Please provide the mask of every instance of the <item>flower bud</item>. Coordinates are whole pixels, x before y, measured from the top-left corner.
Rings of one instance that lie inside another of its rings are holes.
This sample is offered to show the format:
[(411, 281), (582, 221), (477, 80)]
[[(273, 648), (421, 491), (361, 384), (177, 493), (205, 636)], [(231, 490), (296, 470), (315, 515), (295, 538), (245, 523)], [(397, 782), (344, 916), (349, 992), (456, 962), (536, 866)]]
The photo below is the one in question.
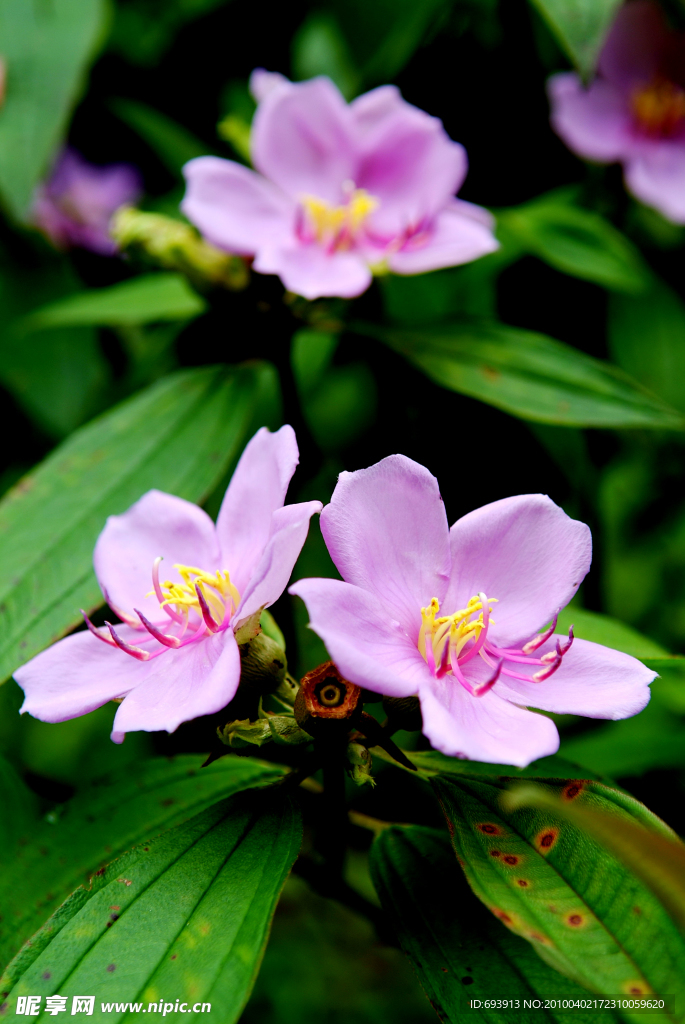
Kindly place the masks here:
[(163, 215), (143, 212), (132, 207), (121, 207), (114, 215), (110, 224), (110, 235), (121, 249), (137, 249), (164, 267), (182, 272), (198, 286), (217, 285), (234, 291), (241, 290), (247, 286), (250, 277), (245, 262), (239, 257), (223, 252), (202, 239), (195, 230), (187, 224)]
[(348, 771), (349, 776), (355, 784), (360, 786), (368, 783), (375, 787), (375, 781), (371, 775), (372, 761), (372, 756), (368, 748), (363, 744), (356, 742), (350, 742), (346, 749), (346, 756), (349, 764)]

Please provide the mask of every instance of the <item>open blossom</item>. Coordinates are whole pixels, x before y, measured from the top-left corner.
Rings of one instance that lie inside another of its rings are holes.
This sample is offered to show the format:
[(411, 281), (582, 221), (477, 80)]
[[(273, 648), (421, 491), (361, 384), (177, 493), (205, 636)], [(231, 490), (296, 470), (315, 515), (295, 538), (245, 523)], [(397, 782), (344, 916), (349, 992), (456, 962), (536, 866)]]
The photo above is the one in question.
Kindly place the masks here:
[(233, 632), (238, 625), (281, 596), (307, 535), (310, 516), (322, 508), (318, 501), (283, 506), (287, 487), (299, 460), (293, 428), (285, 425), (275, 435), (262, 428), (247, 445), (226, 492), (215, 526), (203, 509), (180, 498), (154, 490), (147, 493), (123, 515), (109, 517), (95, 547), (94, 566), (104, 597), (122, 621), (97, 630), (86, 617), (88, 629), (61, 640), (19, 669), (14, 676), (26, 693), (22, 711), (48, 722), (62, 721), (90, 712), (110, 700), (123, 698), (114, 720), (112, 739), (120, 743), (127, 731), (175, 730), (181, 722), (220, 710), (234, 697), (240, 678), (240, 652)]
[(396, 454), (367, 469), (341, 475), (331, 500), (321, 515), (322, 531), (331, 555), (344, 580), (303, 579), (289, 589), (304, 599), (314, 631), (323, 639), (342, 676), (369, 690), (396, 697), (419, 695), (424, 732), (435, 748), (452, 756), (521, 766), (558, 750), (559, 738), (553, 721), (526, 709), (530, 706), (549, 711), (615, 719), (634, 715), (646, 705), (654, 673), (630, 656), (591, 642), (554, 634), (557, 612), (569, 602), (588, 570), (592, 556), (589, 527), (571, 519), (545, 495), (523, 495), (503, 499), (467, 514), (449, 529), (436, 479), (423, 466)]
[(126, 164), (99, 166), (88, 163), (74, 150), (66, 149), (60, 155), (49, 179), (40, 186), (33, 204), (31, 218), (33, 223), (60, 249), (79, 247), (104, 255), (113, 255), (117, 248), (109, 233), (109, 226), (113, 213), (122, 206), (136, 202), (142, 192), (140, 176), (135, 168)]
[(578, 156), (602, 163), (622, 162), (627, 189), (640, 200), (655, 208), (674, 223), (685, 223), (685, 34), (669, 30), (662, 10), (654, 0), (629, 0), (620, 9), (601, 54), (597, 76), (588, 89), (584, 88), (578, 76), (572, 73), (555, 74), (549, 81), (553, 128)]
[(468, 171), (465, 149), (447, 136), (440, 121), (404, 101), (395, 86), (383, 86), (361, 96), (348, 105), (328, 77), (293, 84), (281, 76), (261, 71), (253, 73), (252, 87), (259, 101), (253, 124), (251, 150), (256, 173), (235, 162), (208, 156), (189, 161), (184, 170), (188, 188), (181, 209), (212, 243), (233, 253), (254, 257), (253, 269), (263, 274), (277, 274), (288, 289), (309, 299), (325, 296), (357, 297), (370, 285), (374, 267), (400, 274), (413, 274), (472, 261), (496, 249), (491, 216), (484, 209), (454, 198)]

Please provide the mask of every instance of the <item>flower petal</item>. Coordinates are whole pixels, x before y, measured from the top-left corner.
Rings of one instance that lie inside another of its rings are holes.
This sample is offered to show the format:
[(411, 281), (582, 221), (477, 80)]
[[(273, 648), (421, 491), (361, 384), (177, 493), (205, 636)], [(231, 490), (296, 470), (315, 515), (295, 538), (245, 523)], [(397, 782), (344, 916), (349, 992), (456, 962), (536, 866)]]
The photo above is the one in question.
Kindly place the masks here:
[(685, 142), (682, 138), (677, 140), (652, 142), (649, 146), (645, 143), (641, 153), (629, 160), (624, 167), (626, 185), (630, 192), (644, 203), (657, 209), (666, 218), (677, 224), (685, 224)]
[(288, 240), (292, 237), (295, 220), (295, 205), (271, 183), (238, 163), (210, 156), (193, 159), (183, 167), (188, 187), (180, 209), (209, 241), (221, 248), (237, 254), (254, 255), (262, 244)]
[(261, 102), (266, 96), (270, 92), (274, 89), (286, 85), (291, 85), (290, 80), (278, 72), (270, 72), (263, 68), (255, 68), (251, 74), (249, 80), (249, 91), (257, 103)]
[(436, 215), (460, 187), (467, 173), (467, 159), (464, 147), (448, 138), (440, 120), (403, 101), (391, 103), (385, 99), (385, 116), (378, 118), (375, 130), (367, 133), (358, 140), (363, 147), (355, 184), (380, 200), (379, 205), (370, 218), (370, 229), (372, 234), (394, 238), (410, 228), (416, 228)]
[(112, 738), (114, 742), (122, 742), (126, 733), (132, 731), (174, 731), (183, 722), (221, 710), (234, 697), (240, 678), (240, 653), (232, 631), (228, 629), (142, 664), (148, 670), (140, 684), (127, 695), (116, 714), (113, 725)]
[(470, 597), (479, 592), (496, 599), (490, 635), (500, 647), (515, 646), (526, 641), (570, 601), (588, 570), (591, 562), (591, 534), (586, 525), (569, 517), (545, 495), (533, 494), (506, 498), (473, 511), (457, 521), (450, 530), (453, 569), (449, 592), (444, 607), (447, 614), (464, 607)]
[(440, 601), (446, 591), (450, 568), (449, 538), (445, 511), (437, 481), (426, 468), (402, 455), (393, 455), (366, 469), (341, 473), (330, 503), (324, 508), (321, 518), (322, 532), (332, 558), (344, 579), (376, 596), (392, 613), (412, 639), (416, 641), (421, 621), (420, 609), (436, 596)]
[(284, 591), (307, 536), (311, 515), (321, 512), (322, 502), (312, 501), (289, 505), (275, 511), (272, 517), (272, 532), (261, 559), (253, 573), (235, 617), (236, 621), (249, 617), (260, 608), (274, 603)]
[(500, 764), (509, 764), (524, 767), (538, 758), (555, 753), (560, 743), (556, 727), (550, 719), (530, 712), (504, 700), (491, 691), (480, 697), (473, 697), (448, 676), (420, 690), (420, 698), (424, 733), (436, 749), (449, 756)]
[(222, 567), (230, 572), (232, 582), (242, 595), (261, 559), (270, 537), (272, 528), (272, 514), (283, 506), (288, 486), (300, 459), (293, 427), (286, 425), (273, 434), (264, 426), (251, 439), (244, 450), (227, 489), (217, 518), (216, 531), (221, 550)]
[(596, 80), (588, 89), (584, 88), (578, 76), (572, 73), (563, 73), (552, 76), (548, 82), (548, 90), (551, 106), (551, 123), (555, 131), (572, 151), (583, 158), (600, 162), (612, 162), (620, 160), (634, 149), (635, 143), (631, 117), (626, 98), (616, 87), (602, 80)]
[[(75, 633), (59, 641), (16, 670), (14, 677), (26, 695), (21, 711), (46, 722), (60, 722), (89, 713), (114, 698), (126, 694), (144, 678), (150, 664), (136, 660), (122, 651), (100, 641), (87, 630)], [(121, 624), (116, 631), (123, 641), (150, 649), (159, 647), (150, 637), (146, 641), (140, 632)]]
[[(494, 689), (497, 694), (516, 703), (562, 714), (574, 714), (592, 718), (621, 719), (635, 715), (645, 707), (650, 698), (649, 685), (657, 673), (647, 668), (637, 659), (608, 647), (577, 638), (570, 649), (564, 656), (560, 668), (548, 679), (539, 683), (516, 680), (501, 676)], [(554, 636), (536, 652), (536, 657), (554, 650), (556, 638)], [(527, 667), (521, 664), (511, 665), (518, 673), (531, 674), (540, 666)], [(480, 658), (473, 660), (480, 664), (482, 676), (490, 672)], [(559, 637), (562, 642), (568, 638)]]
[(418, 692), (420, 686), (431, 678), (429, 670), (414, 644), (393, 618), (393, 611), (366, 591), (338, 580), (309, 578), (297, 581), (288, 591), (305, 601), (310, 618), (310, 626), (324, 642), (333, 661), (346, 679), (370, 690), (390, 696), (409, 696)]
[(253, 162), (258, 171), (275, 183), (292, 199), (299, 202), (303, 195), (313, 195), (336, 206), (344, 200), (342, 188), (344, 182), (355, 178), (355, 155), (352, 134), (352, 119), (345, 101), (334, 84), (327, 78), (319, 77), (302, 83), (280, 84), (265, 95), (259, 105), (253, 122), (252, 147)]
[(430, 231), (417, 237), (426, 240), (417, 246), (412, 247), (412, 238), (401, 250), (389, 256), (388, 267), (397, 274), (414, 274), (470, 262), (498, 249), (499, 244), (493, 234), (490, 214), (485, 210), (456, 200), (438, 215)]
[(269, 246), (260, 250), (252, 268), (261, 273), (278, 275), (287, 289), (310, 300), (328, 296), (351, 298), (361, 294), (371, 285), (372, 275), (363, 258), (354, 252), (342, 251), (327, 253), (322, 246), (314, 243), (309, 245), (282, 247)]
[(155, 597), (146, 597), (152, 589), (152, 570), (155, 559), (160, 556), (165, 560), (160, 567), (160, 579), (181, 582), (181, 578), (173, 568), (174, 562), (197, 567), (213, 572), (221, 568), (219, 548), (212, 519), (196, 505), (178, 497), (152, 489), (123, 514), (109, 517), (95, 547), (94, 556), (95, 572), (106, 600), (121, 617), (135, 618), (133, 608), (139, 608), (153, 623), (167, 619)]

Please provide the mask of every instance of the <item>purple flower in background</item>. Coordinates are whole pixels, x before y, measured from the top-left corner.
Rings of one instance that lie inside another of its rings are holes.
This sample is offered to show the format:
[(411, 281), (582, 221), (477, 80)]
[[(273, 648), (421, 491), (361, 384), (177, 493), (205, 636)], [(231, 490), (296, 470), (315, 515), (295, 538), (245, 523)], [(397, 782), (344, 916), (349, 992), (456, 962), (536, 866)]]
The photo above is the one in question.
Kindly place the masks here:
[(592, 556), (589, 527), (571, 519), (545, 495), (522, 495), (501, 500), (467, 514), (449, 529), (437, 481), (423, 466), (396, 454), (367, 469), (341, 475), (331, 500), (321, 515), (321, 528), (331, 555), (345, 582), (331, 579), (300, 579), (289, 591), (305, 599), (313, 630), (323, 639), (342, 676), (363, 687), (394, 697), (419, 696), (425, 734), (435, 748), (451, 756), (523, 766), (558, 749), (559, 739), (553, 720), (527, 711), (529, 705), (543, 710), (614, 719), (635, 715), (646, 705), (654, 673), (626, 654), (569, 636), (553, 636), (557, 613), (569, 602), (588, 570)]
[(497, 248), (491, 215), (484, 209), (454, 198), (468, 171), (465, 149), (447, 136), (440, 121), (404, 101), (395, 86), (383, 86), (361, 96), (348, 105), (334, 84), (325, 76), (295, 85), (279, 75), (255, 71), (251, 83), (259, 102), (252, 129), (252, 158), (258, 174), (235, 162), (209, 156), (197, 158), (186, 165), (187, 192), (181, 210), (212, 244), (237, 254), (253, 257), (256, 272), (278, 275), (288, 289), (309, 299), (325, 296), (357, 297), (370, 285), (373, 269), (409, 275), (471, 261)]
[(40, 186), (33, 204), (31, 220), (60, 250), (78, 246), (103, 255), (113, 255), (118, 249), (109, 234), (109, 226), (113, 213), (122, 206), (135, 203), (143, 192), (139, 173), (134, 167), (124, 164), (98, 166), (88, 163), (74, 150), (66, 149), (60, 155), (49, 179)]
[(602, 163), (622, 162), (628, 190), (642, 202), (655, 208), (674, 223), (685, 223), (685, 34), (670, 31), (661, 8), (651, 0), (631, 0), (620, 9), (601, 54), (597, 77), (586, 90), (577, 75), (569, 73), (554, 75), (549, 82), (553, 127), (569, 147), (581, 157)]
[(284, 590), (307, 534), (310, 516), (322, 508), (317, 501), (284, 506), (286, 490), (299, 459), (293, 428), (284, 425), (275, 435), (262, 428), (247, 445), (227, 490), (215, 525), (201, 508), (178, 497), (152, 490), (122, 515), (109, 517), (94, 550), (94, 568), (104, 596), (123, 623), (97, 630), (86, 618), (89, 629), (69, 636), (38, 655), (14, 674), (26, 694), (22, 710), (46, 722), (59, 722), (88, 713), (112, 699), (123, 699), (114, 719), (112, 739), (120, 743), (127, 731), (175, 730), (181, 722), (218, 711), (234, 697), (240, 678), (240, 654), (233, 630), (260, 609), (273, 603)]

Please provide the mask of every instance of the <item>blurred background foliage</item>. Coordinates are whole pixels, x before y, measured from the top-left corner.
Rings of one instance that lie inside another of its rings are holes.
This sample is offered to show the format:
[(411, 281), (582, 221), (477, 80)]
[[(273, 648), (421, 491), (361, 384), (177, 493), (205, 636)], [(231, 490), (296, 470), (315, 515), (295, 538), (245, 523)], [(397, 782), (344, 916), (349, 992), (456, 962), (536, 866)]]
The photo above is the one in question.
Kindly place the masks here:
[[(75, 623), (76, 589), (90, 608), (99, 602), (81, 568), (107, 513), (122, 510), (149, 486), (162, 486), (215, 510), (244, 441), (261, 424), (293, 423), (302, 453), (290, 500), (328, 499), (340, 469), (355, 469), (399, 451), (426, 465), (439, 478), (450, 520), (508, 494), (542, 491), (591, 526), (595, 540), (594, 566), (567, 618), (581, 635), (628, 649), (660, 670), (649, 709), (636, 718), (610, 724), (559, 716), (563, 755), (593, 771), (617, 778), (681, 833), (685, 832), (685, 675), (674, 655), (685, 653), (685, 231), (626, 195), (618, 167), (585, 166), (550, 129), (544, 81), (572, 64), (588, 76), (617, 3), (576, 3), (581, 21), (569, 28), (554, 0), (337, 0), (275, 4), (261, 0), (53, 0), (48, 15), (38, 1), (0, 0), (0, 41), (8, 81), (0, 121), (0, 411), (4, 440), (0, 461), (0, 545), (14, 518), (28, 516), (22, 495), (37, 487), (36, 522), (45, 512), (45, 494), (64, 498), (57, 517), (45, 522), (27, 587), (37, 605), (30, 623), (12, 617), (24, 552), (5, 552), (0, 652), (8, 673), (23, 659), (16, 646), (23, 629), (37, 649)], [(470, 171), (460, 196), (494, 211), (501, 249), (474, 264), (413, 278), (379, 278), (359, 300), (307, 302), (285, 294), (278, 279), (256, 275), (222, 288), (140, 255), (105, 256), (77, 248), (59, 252), (26, 222), (33, 194), (65, 140), (93, 164), (128, 163), (139, 168), (145, 186), (141, 209), (177, 219), (184, 162), (207, 152), (248, 162), (252, 102), (246, 81), (256, 66), (299, 79), (328, 74), (348, 99), (383, 82), (396, 82), (406, 100), (436, 116), (468, 150)], [(419, 1021), (432, 1016), (398, 951), (380, 947), (367, 920), (315, 893), (296, 877), (288, 883), (246, 1023)], [(55, 727), (17, 716), (21, 694), (11, 679), (0, 690), (0, 748), (46, 805), (67, 798), (80, 784), (150, 753), (205, 752), (212, 722), (187, 723), (174, 736), (133, 734), (121, 748), (108, 742), (113, 707)], [(273, 611), (285, 634), (291, 669), (299, 675), (327, 657), (300, 604), (284, 595)], [(398, 793), (381, 764), (376, 791), (354, 796), (356, 807), (401, 818), (407, 800), (415, 819), (431, 825), (436, 808), (420, 808), (424, 790)], [(315, 522), (295, 574), (336, 575)], [(259, 360), (218, 381), (167, 377), (174, 371)], [(97, 475), (98, 452), (110, 450), (117, 437), (116, 500)], [(373, 900), (360, 829), (356, 884)], [(60, 443), (55, 460), (11, 489)], [(64, 539), (72, 523), (83, 524), (83, 545)], [(158, 450), (145, 447), (163, 420)], [(61, 618), (49, 619), (59, 601), (70, 605)], [(347, 985), (350, 958), (355, 963), (355, 986)]]

